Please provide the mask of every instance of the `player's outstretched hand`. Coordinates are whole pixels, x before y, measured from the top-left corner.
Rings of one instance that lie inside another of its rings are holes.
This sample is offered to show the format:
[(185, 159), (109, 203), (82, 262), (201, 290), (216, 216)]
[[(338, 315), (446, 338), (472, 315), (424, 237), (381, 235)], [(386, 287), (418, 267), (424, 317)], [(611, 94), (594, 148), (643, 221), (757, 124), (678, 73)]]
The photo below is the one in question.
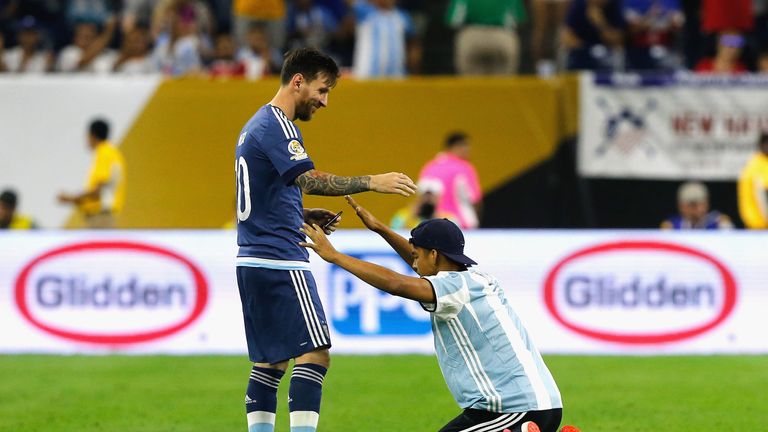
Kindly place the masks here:
[(324, 261), (332, 262), (334, 256), (338, 253), (328, 239), (320, 226), (316, 224), (310, 225), (305, 222), (300, 230), (312, 241), (311, 243), (305, 242), (300, 242), (299, 245), (306, 248), (314, 250)]
[(345, 198), (349, 204), (353, 209), (364, 224), (368, 229), (375, 232), (379, 232), (384, 225), (374, 216), (367, 210), (361, 206), (349, 195), (345, 195)]
[(416, 192), (417, 188), (416, 184), (406, 175), (402, 173), (390, 172), (390, 173), (375, 175), (371, 176), (371, 182), (370, 186), (372, 191), (383, 193), (395, 194), (399, 194), (407, 197), (412, 195)]
[(329, 210), (321, 208), (306, 208), (304, 211), (304, 220), (307, 224), (312, 225), (316, 224), (324, 228), (329, 222), (333, 222), (324, 230), (325, 234), (329, 235), (337, 229), (340, 221), (341, 221), (341, 216), (340, 216), (334, 220), (335, 214)]

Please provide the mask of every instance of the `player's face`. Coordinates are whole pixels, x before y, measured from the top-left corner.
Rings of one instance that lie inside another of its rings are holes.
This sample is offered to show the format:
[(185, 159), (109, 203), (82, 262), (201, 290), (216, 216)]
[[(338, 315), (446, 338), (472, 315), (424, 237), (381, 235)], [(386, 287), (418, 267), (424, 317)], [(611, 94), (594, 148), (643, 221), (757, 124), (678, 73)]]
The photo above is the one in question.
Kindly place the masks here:
[(309, 121), (315, 112), (321, 108), (326, 107), (328, 103), (328, 96), (331, 89), (330, 81), (325, 74), (320, 73), (315, 80), (307, 81), (300, 88), (300, 97), (296, 109), (296, 117), (303, 121)]
[(424, 248), (412, 246), (412, 252), (413, 262), (412, 266), (415, 272), (421, 276), (430, 276), (438, 273), (437, 262), (437, 253), (435, 250), (431, 250)]

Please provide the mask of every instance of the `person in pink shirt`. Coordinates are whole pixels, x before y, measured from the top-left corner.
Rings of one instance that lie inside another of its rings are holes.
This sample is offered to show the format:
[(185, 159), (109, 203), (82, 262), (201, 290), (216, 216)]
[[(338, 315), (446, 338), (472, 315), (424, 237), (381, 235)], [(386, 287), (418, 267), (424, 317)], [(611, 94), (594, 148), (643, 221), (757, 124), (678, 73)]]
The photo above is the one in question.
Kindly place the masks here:
[(435, 214), (451, 215), (448, 217), (453, 220), (463, 229), (478, 228), (482, 203), (482, 191), (480, 187), (476, 170), (469, 160), (471, 147), (470, 138), (463, 132), (453, 132), (446, 138), (444, 151), (439, 153), (422, 168), (419, 177), (419, 182), (426, 181), (439, 181), (442, 185), (442, 192), (439, 198)]

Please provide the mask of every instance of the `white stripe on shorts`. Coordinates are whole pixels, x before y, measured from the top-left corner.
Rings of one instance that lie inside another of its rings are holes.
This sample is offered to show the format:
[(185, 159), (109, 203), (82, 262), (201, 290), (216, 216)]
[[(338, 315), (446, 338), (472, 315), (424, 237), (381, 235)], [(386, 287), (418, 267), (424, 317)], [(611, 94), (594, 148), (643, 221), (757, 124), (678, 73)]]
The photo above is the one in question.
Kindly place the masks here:
[(313, 320), (317, 330), (321, 344), (316, 346), (328, 345), (329, 341), (323, 329), (315, 308), (314, 304), (312, 301), (310, 291), (303, 272), (298, 270), (298, 274), (300, 278), (300, 281), (303, 286), (305, 295), (311, 312), (310, 316)]
[(299, 286), (298, 276), (296, 271), (289, 271), (292, 280), (302, 313), (304, 317), (307, 328), (311, 339), (314, 346), (319, 346), (318, 335), (314, 327), (313, 326), (309, 316), (308, 309), (305, 304), (303, 295), (302, 294), (303, 289)]
[(463, 429), (462, 432), (488, 432), (499, 431), (515, 424), (524, 417), (525, 413), (509, 413), (501, 416), (493, 420), (476, 425), (466, 429)]

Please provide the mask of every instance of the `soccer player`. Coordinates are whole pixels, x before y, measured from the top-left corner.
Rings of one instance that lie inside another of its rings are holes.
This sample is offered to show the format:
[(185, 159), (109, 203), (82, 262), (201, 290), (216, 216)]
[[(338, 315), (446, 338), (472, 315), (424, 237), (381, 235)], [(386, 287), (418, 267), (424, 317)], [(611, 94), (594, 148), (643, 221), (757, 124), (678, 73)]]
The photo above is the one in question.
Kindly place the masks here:
[(341, 267), (373, 286), (394, 295), (418, 301), (431, 315), (435, 347), (441, 371), (454, 398), (464, 411), (442, 428), (439, 432), (473, 431), (556, 432), (562, 418), (562, 401), (557, 385), (525, 328), (507, 301), (498, 280), (491, 275), (469, 268), (477, 263), (464, 254), (464, 237), (458, 226), (446, 219), (434, 219), (425, 221), (411, 231), (411, 237), (408, 241), (390, 229), (352, 199), (346, 198), (367, 227), (385, 239), (393, 248), (421, 277), (404, 276), (380, 266), (353, 258), (336, 251), (318, 225), (305, 224), (302, 229), (312, 241), (299, 244), (314, 250), (324, 260)]
[(119, 149), (109, 141), (109, 125), (104, 119), (96, 119), (91, 122), (88, 129), (88, 144), (94, 155), (85, 190), (77, 194), (60, 193), (58, 199), (60, 203), (75, 205), (84, 217), (86, 226), (90, 228), (115, 228), (115, 216), (122, 210), (125, 197), (126, 170), (123, 156)]
[(270, 432), (274, 430), (277, 389), (291, 359), (295, 360), (289, 391), (290, 424), (292, 432), (311, 432), (317, 430), (323, 382), (330, 360), (328, 349), (331, 345), (326, 319), (310, 269), (307, 251), (298, 244), (306, 238), (300, 231), (303, 223), (322, 225), (329, 235), (339, 223), (333, 212), (322, 209), (303, 209), (302, 193), (336, 196), (370, 191), (411, 196), (417, 188), (409, 177), (401, 173), (345, 177), (316, 170), (304, 146), (303, 138), (295, 120), (309, 121), (317, 110), (327, 106), (329, 94), (339, 75), (338, 67), (331, 58), (314, 49), (304, 48), (290, 52), (286, 57), (281, 72), (281, 85), (275, 97), (257, 111), (241, 131), (236, 148), (238, 243), (237, 278), (242, 304), (249, 356), (253, 364), (245, 399), (249, 432)]

